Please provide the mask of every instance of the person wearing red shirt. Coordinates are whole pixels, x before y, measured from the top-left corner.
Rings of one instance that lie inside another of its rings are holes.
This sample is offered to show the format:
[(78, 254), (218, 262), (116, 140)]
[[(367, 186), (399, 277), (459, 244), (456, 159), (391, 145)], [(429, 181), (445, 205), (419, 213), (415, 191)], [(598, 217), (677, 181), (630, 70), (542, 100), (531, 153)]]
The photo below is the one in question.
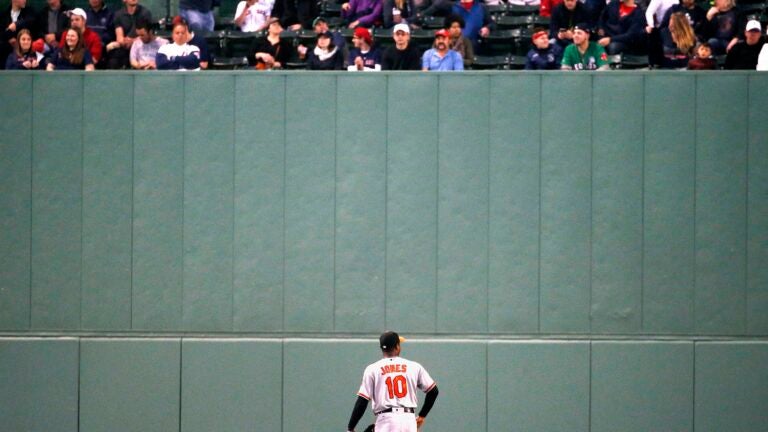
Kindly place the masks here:
[[(102, 57), (102, 41), (98, 34), (86, 26), (86, 22), (87, 16), (85, 11), (80, 8), (76, 8), (70, 11), (70, 27), (77, 30), (81, 33), (84, 44), (86, 48), (90, 53), (94, 64), (98, 64)], [(65, 46), (65, 32), (62, 36), (59, 46)]]

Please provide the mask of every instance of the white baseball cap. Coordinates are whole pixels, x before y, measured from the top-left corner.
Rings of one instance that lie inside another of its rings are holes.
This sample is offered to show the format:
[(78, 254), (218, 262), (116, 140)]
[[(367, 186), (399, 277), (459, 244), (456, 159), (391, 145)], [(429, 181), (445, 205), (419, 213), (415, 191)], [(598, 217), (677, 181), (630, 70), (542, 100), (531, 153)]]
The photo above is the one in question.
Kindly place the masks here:
[(76, 15), (81, 17), (85, 19), (87, 19), (87, 16), (85, 11), (81, 8), (75, 8), (70, 11), (70, 16), (72, 15)]
[(409, 24), (401, 23), (396, 25), (395, 25), (393, 29), (393, 34), (399, 31), (402, 31), (408, 34), (410, 34), (410, 29), (408, 25)]
[(746, 31), (758, 31), (758, 32), (762, 31), (761, 24), (759, 21), (755, 20), (750, 20), (746, 25)]

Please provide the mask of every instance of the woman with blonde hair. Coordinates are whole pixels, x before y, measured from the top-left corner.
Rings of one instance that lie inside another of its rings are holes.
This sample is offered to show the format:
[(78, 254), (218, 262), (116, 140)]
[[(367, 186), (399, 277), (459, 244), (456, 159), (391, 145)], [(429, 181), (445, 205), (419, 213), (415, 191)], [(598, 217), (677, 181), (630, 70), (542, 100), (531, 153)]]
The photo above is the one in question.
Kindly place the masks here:
[(56, 50), (47, 66), (47, 71), (52, 71), (56, 69), (65, 70), (81, 70), (92, 71), (95, 69), (93, 60), (90, 52), (86, 48), (80, 31), (70, 27), (65, 33), (65, 45), (60, 47)]
[(669, 29), (672, 45), (666, 44), (663, 47), (664, 58), (662, 64), (662, 68), (686, 68), (690, 59), (692, 58), (694, 49), (697, 42), (694, 31), (686, 15), (681, 12), (675, 12), (670, 16)]

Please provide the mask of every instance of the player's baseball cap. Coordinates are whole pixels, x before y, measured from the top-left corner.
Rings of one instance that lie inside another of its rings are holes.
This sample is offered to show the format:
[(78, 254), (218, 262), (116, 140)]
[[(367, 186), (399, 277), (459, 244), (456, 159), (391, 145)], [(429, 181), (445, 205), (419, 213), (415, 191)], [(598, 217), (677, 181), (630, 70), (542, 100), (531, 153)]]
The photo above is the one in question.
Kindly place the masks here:
[(749, 20), (747, 24), (746, 25), (746, 31), (755, 31), (760, 32), (762, 31), (761, 24), (759, 21), (755, 20)]
[(387, 331), (382, 333), (380, 337), (380, 348), (383, 350), (389, 350), (395, 347), (400, 343), (405, 341), (405, 339), (399, 336), (396, 332), (392, 331)]
[(408, 24), (402, 23), (395, 25), (393, 29), (393, 34), (399, 31), (402, 31), (408, 34), (410, 34), (410, 28)]

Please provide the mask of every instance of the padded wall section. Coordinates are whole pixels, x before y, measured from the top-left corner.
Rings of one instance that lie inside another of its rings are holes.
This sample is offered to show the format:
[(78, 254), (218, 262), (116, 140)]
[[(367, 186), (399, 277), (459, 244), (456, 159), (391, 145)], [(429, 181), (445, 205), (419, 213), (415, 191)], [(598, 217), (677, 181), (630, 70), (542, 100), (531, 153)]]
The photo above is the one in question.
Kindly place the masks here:
[(384, 77), (371, 75), (362, 78), (354, 76), (340, 77), (338, 81), (338, 106), (345, 107), (337, 112), (335, 235), (335, 298), (335, 330), (342, 332), (364, 331), (374, 333), (385, 325), (386, 213), (387, 87)]
[(398, 78), (397, 84), (388, 85), (387, 137), (386, 250), (386, 326), (412, 332), (434, 332), (436, 328), (437, 286), (437, 187), (438, 171), (437, 167), (438, 123), (438, 81), (427, 76), (407, 75)]
[(183, 248), (184, 130), (184, 78), (180, 76), (137, 76), (135, 78), (134, 101), (134, 140), (133, 239), (133, 259), (132, 328), (139, 330), (178, 330), (182, 328)]
[(487, 399), (488, 421), (487, 430), (555, 431), (574, 432), (589, 431), (590, 389), (590, 342), (513, 341), (488, 343), (487, 380), (488, 384)]
[(243, 75), (235, 78), (235, 132), (234, 193), (235, 197), (234, 220), (234, 330), (239, 331), (280, 331), (283, 327), (284, 253), (285, 122), (285, 78), (278, 76), (261, 77)]
[(489, 332), (533, 333), (539, 331), (539, 289), (540, 219), (541, 85), (539, 77), (531, 76), (510, 80), (496, 76), (491, 78), (489, 136), (490, 140), (489, 211), (489, 281), (488, 298)]
[(643, 166), (643, 331), (654, 333), (685, 333), (694, 331), (694, 210), (696, 119), (695, 105), (690, 103), (696, 96), (696, 83), (694, 79), (679, 75), (653, 75), (645, 77), (645, 124), (644, 128), (645, 144)]
[(0, 143), (0, 294), (0, 329), (23, 330), (30, 328), (31, 228), (32, 148), (32, 101), (29, 96), (32, 92), (33, 80), (31, 76), (0, 76), (0, 89), (3, 89), (3, 100), (15, 102), (0, 104), (0, 134), (3, 138)]
[(768, 370), (765, 366), (768, 362), (768, 342), (716, 342), (708, 343), (702, 342), (696, 344), (695, 383), (695, 424), (697, 432), (710, 432), (721, 431), (746, 432), (768, 430)]
[(768, 174), (768, 111), (759, 103), (768, 96), (768, 76), (761, 74), (749, 77), (749, 125), (747, 181), (747, 298), (747, 333), (768, 335), (768, 264), (768, 216)]
[(68, 338), (55, 340), (33, 339), (0, 339), (0, 422), (4, 431), (49, 431), (78, 432), (78, 378), (79, 352), (78, 339)]
[[(113, 76), (98, 80), (85, 80), (84, 92), (85, 102), (84, 109), (83, 154), (83, 207), (82, 212), (83, 234), (82, 264), (83, 268), (81, 325), (84, 329), (107, 330), (118, 330), (131, 328), (132, 250), (133, 138), (133, 124), (125, 118), (133, 118), (134, 100), (134, 82), (131, 76)], [(126, 97), (115, 98), (113, 94), (120, 94)]]
[(272, 432), (282, 430), (282, 377), (282, 343), (278, 341), (256, 340), (225, 340), (185, 339), (182, 343), (181, 399), (181, 432), (197, 432), (218, 431), (222, 432), (255, 431)]
[(692, 342), (592, 342), (591, 367), (591, 394), (590, 415), (592, 432), (613, 431), (639, 432), (665, 430), (693, 431), (694, 347)]
[(88, 339), (81, 341), (80, 378), (80, 432), (111, 431), (119, 430), (128, 432), (151, 431), (163, 432), (179, 430), (180, 396), (180, 341), (176, 339), (158, 339), (152, 340), (130, 339)]

